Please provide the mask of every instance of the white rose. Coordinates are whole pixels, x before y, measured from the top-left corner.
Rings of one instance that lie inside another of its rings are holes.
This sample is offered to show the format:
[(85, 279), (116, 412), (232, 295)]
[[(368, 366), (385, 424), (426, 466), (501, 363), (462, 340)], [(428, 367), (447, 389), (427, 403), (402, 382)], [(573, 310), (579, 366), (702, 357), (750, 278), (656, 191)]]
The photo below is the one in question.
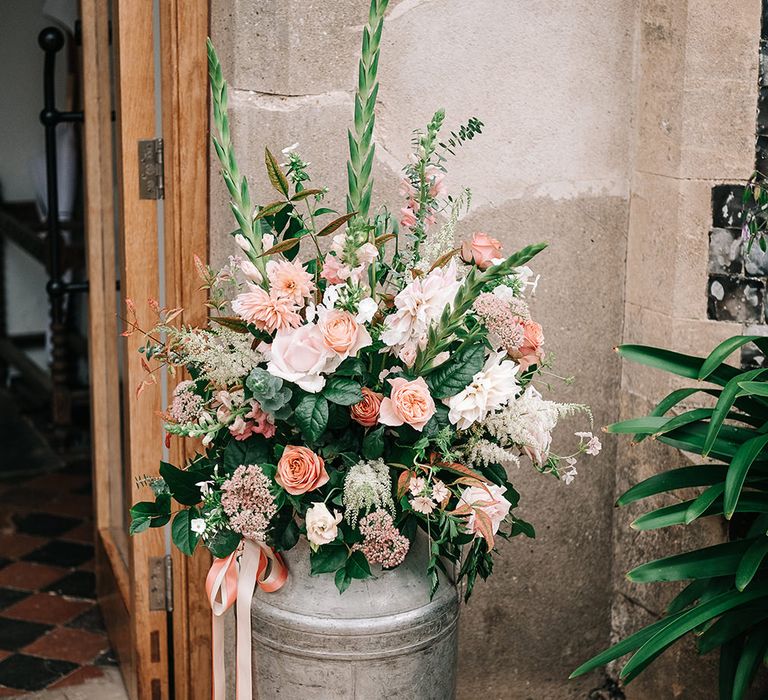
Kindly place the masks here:
[(366, 297), (359, 302), (358, 309), (358, 313), (356, 317), (356, 321), (361, 324), (370, 323), (374, 316), (378, 310), (378, 305), (375, 300), (370, 297)]
[(307, 511), (305, 519), (308, 540), (314, 545), (318, 546), (328, 544), (332, 542), (336, 539), (338, 532), (338, 525), (342, 519), (342, 514), (335, 510), (332, 515), (324, 503), (314, 503)]
[(322, 334), (315, 324), (307, 324), (294, 329), (282, 329), (277, 332), (271, 344), (262, 343), (259, 347), (269, 361), (267, 370), (273, 375), (294, 383), (307, 392), (316, 393), (322, 390), (325, 385), (325, 377), (320, 376), (324, 373), (329, 373), (336, 369), (343, 359), (326, 345)]

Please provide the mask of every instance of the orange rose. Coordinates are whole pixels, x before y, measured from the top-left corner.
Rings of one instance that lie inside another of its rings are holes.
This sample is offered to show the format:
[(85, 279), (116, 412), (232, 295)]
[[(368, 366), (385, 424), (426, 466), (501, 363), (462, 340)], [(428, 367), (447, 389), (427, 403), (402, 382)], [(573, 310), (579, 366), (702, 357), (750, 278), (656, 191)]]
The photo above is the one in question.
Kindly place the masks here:
[(329, 478), (322, 458), (307, 447), (287, 445), (277, 466), (276, 482), (292, 495), (299, 495), (318, 488), (328, 482)]
[(522, 371), (526, 370), (531, 366), (535, 364), (540, 364), (543, 360), (543, 346), (544, 340), (542, 328), (540, 324), (531, 320), (523, 320), (523, 342), (519, 349), (520, 358), (518, 360)]
[(422, 377), (409, 381), (404, 378), (389, 379), (392, 388), (390, 397), (382, 400), (380, 410), (379, 423), (390, 426), (398, 426), (406, 423), (420, 432), (435, 413), (435, 405), (425, 381)]
[(483, 271), (492, 265), (492, 260), (502, 256), (502, 247), (500, 241), (482, 232), (477, 232), (473, 234), (472, 242), (464, 241), (461, 247), (461, 256), (464, 261), (468, 263), (473, 263)]
[(382, 402), (383, 396), (366, 387), (362, 387), (363, 399), (359, 403), (352, 405), (350, 409), (352, 419), (365, 427), (372, 427), (378, 422), (381, 402)]
[(354, 355), (363, 347), (370, 345), (372, 341), (370, 335), (363, 325), (359, 324), (351, 313), (347, 311), (334, 309), (326, 312), (321, 316), (317, 324), (322, 335), (324, 344), (343, 358)]

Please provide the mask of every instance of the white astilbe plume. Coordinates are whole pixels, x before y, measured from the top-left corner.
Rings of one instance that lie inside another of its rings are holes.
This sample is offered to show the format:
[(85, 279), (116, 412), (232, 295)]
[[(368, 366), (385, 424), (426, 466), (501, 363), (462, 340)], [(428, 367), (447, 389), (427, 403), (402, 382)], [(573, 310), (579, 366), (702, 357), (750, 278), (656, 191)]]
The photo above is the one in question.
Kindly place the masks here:
[(343, 491), (343, 501), (345, 508), (345, 518), (354, 528), (361, 510), (368, 512), (375, 509), (387, 510), (394, 514), (394, 505), (391, 494), (391, 479), (389, 469), (383, 459), (368, 461), (361, 461), (351, 467), (345, 479)]
[(502, 447), (498, 444), (485, 439), (481, 439), (469, 445), (465, 457), (470, 464), (476, 466), (487, 467), (491, 464), (498, 464), (504, 467), (519, 466), (519, 457), (513, 449)]
[(455, 232), (462, 210), (468, 211), (471, 203), (471, 192), (467, 187), (453, 202), (448, 220), (440, 228), (429, 231), (421, 247), (418, 267), (425, 272), (442, 256), (455, 248)]
[(541, 395), (532, 385), (516, 400), (512, 401), (500, 411), (490, 414), (482, 423), (482, 429), (503, 448), (518, 447), (538, 466), (544, 466), (548, 458), (552, 437), (552, 433), (560, 418), (580, 412), (590, 412), (585, 405), (560, 403), (543, 399)]
[(253, 336), (249, 333), (240, 333), (225, 327), (213, 327), (205, 329), (167, 327), (170, 360), (175, 365), (192, 365), (198, 368), (203, 376), (218, 387), (226, 387), (238, 382), (263, 360), (262, 354), (252, 348)]

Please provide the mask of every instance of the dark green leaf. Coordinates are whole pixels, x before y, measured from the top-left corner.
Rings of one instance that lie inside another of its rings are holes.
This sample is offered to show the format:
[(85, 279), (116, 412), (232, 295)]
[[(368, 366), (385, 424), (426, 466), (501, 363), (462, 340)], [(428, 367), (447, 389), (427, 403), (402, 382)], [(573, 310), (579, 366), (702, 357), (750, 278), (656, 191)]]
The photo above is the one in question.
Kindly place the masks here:
[(718, 498), (723, 494), (724, 488), (724, 483), (716, 483), (700, 494), (687, 508), (684, 521), (686, 526), (701, 516), (712, 504)]
[(360, 384), (352, 379), (341, 377), (331, 377), (327, 379), (325, 387), (322, 391), (322, 395), (331, 402), (339, 405), (348, 406), (358, 403), (363, 400), (362, 388)]
[(478, 343), (466, 348), (431, 371), (428, 375), (426, 380), (433, 397), (439, 399), (449, 398), (459, 393), (469, 385), (475, 375), (482, 370), (485, 360), (485, 348), (482, 344)]
[(179, 511), (173, 519), (171, 528), (172, 540), (181, 552), (188, 556), (192, 556), (200, 538), (200, 535), (192, 531), (191, 524), (192, 520), (200, 516), (196, 508), (190, 508)]
[(196, 484), (202, 480), (199, 472), (181, 470), (166, 462), (161, 462), (160, 469), (160, 474), (166, 483), (174, 499), (183, 505), (191, 506), (198, 504), (201, 500), (200, 488)]
[(383, 454), (384, 450), (384, 426), (379, 426), (366, 434), (362, 443), (362, 449), (363, 455), (366, 459), (373, 460), (380, 458)]
[(257, 220), (273, 215), (280, 211), (290, 203), (286, 201), (277, 201), (268, 204), (262, 207), (254, 218)]
[(226, 472), (231, 473), (238, 467), (242, 465), (261, 465), (270, 462), (272, 458), (271, 447), (269, 442), (260, 435), (255, 435), (243, 441), (230, 440), (225, 449), (223, 455), (223, 465)]
[(215, 558), (225, 558), (235, 551), (243, 536), (228, 529), (222, 529), (207, 541), (207, 546)]
[(746, 344), (753, 342), (764, 351), (768, 351), (768, 339), (762, 336), (734, 336), (724, 341), (717, 346), (703, 362), (698, 373), (698, 380), (706, 380), (712, 372), (716, 369), (736, 350)]
[(317, 394), (308, 394), (302, 398), (295, 410), (294, 414), (297, 424), (305, 438), (310, 441), (315, 441), (322, 435), (326, 428), (328, 421), (329, 414), (328, 403), (324, 396)]
[(315, 575), (333, 572), (344, 566), (348, 555), (348, 548), (342, 543), (330, 543), (332, 544), (322, 545), (315, 551), (310, 552), (311, 575)]
[(347, 589), (352, 581), (351, 577), (346, 570), (346, 568), (342, 568), (337, 571), (335, 575), (335, 584), (340, 594), (343, 594)]
[(727, 473), (725, 485), (724, 512), (726, 519), (730, 519), (735, 511), (743, 486), (750, 468), (760, 453), (768, 443), (768, 434), (757, 436), (744, 442), (734, 456)]
[(362, 551), (357, 550), (352, 552), (347, 560), (345, 568), (347, 573), (351, 578), (360, 579), (365, 579), (371, 577), (370, 567), (366, 558)]
[(633, 582), (642, 583), (664, 581), (672, 581), (733, 575), (741, 559), (749, 545), (748, 541), (739, 540), (731, 542), (727, 542), (656, 560), (646, 563), (630, 571), (626, 576)]
[(322, 194), (322, 190), (318, 189), (307, 189), (296, 193), (291, 197), (291, 201), (294, 202), (303, 200), (310, 196)]
[(736, 587), (742, 592), (749, 584), (760, 567), (763, 560), (768, 552), (768, 536), (764, 535), (755, 539), (751, 544), (738, 563), (735, 579)]
[(624, 493), (617, 501), (617, 505), (622, 506), (655, 495), (679, 489), (701, 486), (707, 486), (723, 480), (727, 472), (727, 467), (723, 465), (697, 465), (670, 470), (656, 474), (637, 484)]

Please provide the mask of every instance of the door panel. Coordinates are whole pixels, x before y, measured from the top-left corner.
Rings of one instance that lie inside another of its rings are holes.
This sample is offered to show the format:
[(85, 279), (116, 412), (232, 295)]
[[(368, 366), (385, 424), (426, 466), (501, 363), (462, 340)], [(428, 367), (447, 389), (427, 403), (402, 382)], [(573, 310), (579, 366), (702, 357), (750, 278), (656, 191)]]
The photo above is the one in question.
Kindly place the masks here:
[[(158, 412), (163, 407), (164, 375), (137, 398), (138, 389), (146, 377), (137, 348), (143, 339), (140, 333), (121, 338), (122, 323), (116, 317), (128, 318), (125, 299), (134, 301), (141, 327), (153, 326), (148, 300), (163, 300), (169, 306), (185, 308), (178, 323), (204, 324), (207, 312), (194, 270), (193, 255), (208, 260), (208, 118), (206, 38), (208, 31), (208, 1), (204, 0), (81, 0), (84, 65), (85, 153), (89, 277), (91, 286), (89, 343), (92, 391), (94, 488), (96, 502), (99, 599), (131, 698), (210, 698), (210, 613), (204, 593), (204, 578), (210, 561), (203, 551), (190, 560), (173, 553), (172, 601), (168, 594), (164, 566), (169, 557), (169, 528), (151, 529), (134, 538), (127, 535), (129, 504), (149, 498), (145, 477), (157, 475), (161, 458), (181, 465), (189, 446), (175, 439), (167, 452)], [(165, 200), (161, 203), (139, 198), (138, 141), (162, 135), (165, 143)]]
[(156, 474), (163, 452), (163, 436), (157, 413), (161, 407), (161, 386), (152, 386), (137, 399), (137, 390), (146, 377), (137, 348), (141, 339), (139, 334), (121, 338), (117, 314), (126, 319), (125, 299), (134, 299), (142, 325), (153, 325), (146, 302), (160, 298), (158, 220), (158, 202), (139, 199), (138, 140), (156, 137), (153, 3), (142, 0), (114, 0), (110, 13), (109, 4), (99, 0), (81, 0), (83, 55), (87, 73), (84, 88), (88, 261), (90, 285), (90, 344), (93, 428), (92, 433), (97, 525), (99, 599), (131, 698), (152, 699), (169, 698), (167, 614), (164, 595), (159, 606), (150, 589), (150, 567), (166, 557), (166, 532), (154, 528), (136, 538), (127, 536), (129, 503), (147, 497), (137, 479)]

